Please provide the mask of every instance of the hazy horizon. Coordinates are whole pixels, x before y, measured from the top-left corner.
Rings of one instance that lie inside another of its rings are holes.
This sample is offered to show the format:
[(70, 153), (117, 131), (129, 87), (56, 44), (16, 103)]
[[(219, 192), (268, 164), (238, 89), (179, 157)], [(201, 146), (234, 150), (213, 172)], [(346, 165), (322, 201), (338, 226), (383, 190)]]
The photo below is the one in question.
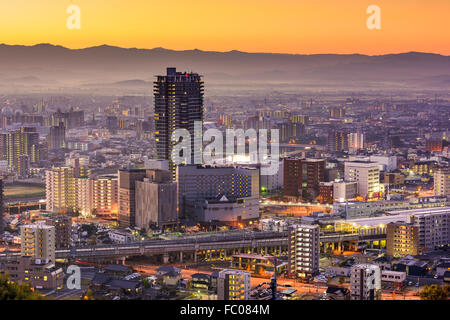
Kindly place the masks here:
[(357, 52), (346, 53), (326, 52), (307, 53), (297, 52), (298, 53), (290, 52), (248, 51), (237, 49), (225, 50), (227, 51), (204, 49), (197, 47), (182, 49), (177, 49), (166, 47), (157, 46), (155, 47), (130, 47), (113, 45), (106, 43), (102, 43), (86, 46), (74, 47), (48, 42), (38, 42), (31, 44), (18, 44), (1, 42), (0, 45), (10, 46), (33, 47), (43, 45), (47, 45), (55, 47), (60, 47), (71, 50), (82, 50), (91, 48), (106, 47), (113, 47), (122, 49), (149, 50), (162, 49), (170, 51), (184, 52), (189, 51), (198, 51), (216, 53), (225, 53), (238, 52), (256, 54), (292, 55), (303, 55), (307, 56), (316, 55), (359, 55), (372, 57), (412, 53), (431, 54), (449, 57), (450, 54), (444, 54), (436, 52), (412, 50), (406, 51), (390, 52), (379, 54), (369, 54)]

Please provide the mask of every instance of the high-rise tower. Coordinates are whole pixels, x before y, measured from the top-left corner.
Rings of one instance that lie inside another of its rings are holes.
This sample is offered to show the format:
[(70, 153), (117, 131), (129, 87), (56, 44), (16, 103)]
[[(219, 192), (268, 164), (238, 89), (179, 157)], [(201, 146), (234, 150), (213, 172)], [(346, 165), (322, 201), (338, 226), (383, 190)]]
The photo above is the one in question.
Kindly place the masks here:
[[(175, 179), (175, 168), (171, 157), (173, 146), (179, 142), (171, 142), (172, 133), (177, 129), (187, 129), (191, 137), (191, 164), (201, 161), (201, 147), (202, 131), (196, 137), (194, 134), (194, 121), (201, 121), (203, 126), (203, 82), (200, 75), (196, 73), (177, 72), (175, 68), (167, 68), (167, 75), (158, 75), (157, 79), (154, 83), (154, 104), (155, 138), (157, 154), (158, 159), (164, 159), (169, 160), (169, 169)], [(200, 140), (200, 150), (197, 150), (197, 156), (200, 158), (194, 159), (194, 140)]]

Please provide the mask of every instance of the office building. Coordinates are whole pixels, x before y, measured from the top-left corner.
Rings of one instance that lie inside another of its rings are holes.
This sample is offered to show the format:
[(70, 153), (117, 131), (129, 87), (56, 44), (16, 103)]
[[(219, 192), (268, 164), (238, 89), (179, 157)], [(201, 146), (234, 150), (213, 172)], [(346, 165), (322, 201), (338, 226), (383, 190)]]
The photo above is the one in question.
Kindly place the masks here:
[(194, 221), (207, 222), (213, 221), (234, 223), (249, 222), (259, 217), (259, 169), (236, 166), (211, 166), (189, 165), (187, 166), (178, 166), (177, 171), (178, 199), (180, 216), (190, 219)]
[(350, 290), (351, 300), (381, 300), (381, 271), (379, 266), (370, 264), (356, 264), (351, 267), (350, 276)]
[(142, 181), (146, 176), (146, 169), (129, 169), (127, 170), (119, 170), (118, 175), (118, 186), (119, 196), (118, 200), (119, 208), (119, 225), (122, 227), (126, 227), (135, 226), (136, 206), (136, 181)]
[(230, 128), (231, 126), (231, 115), (227, 114), (220, 114), (219, 117), (219, 124), (227, 128)]
[(438, 208), (447, 206), (450, 203), (444, 198), (431, 197), (433, 198), (423, 198), (400, 200), (385, 200), (361, 202), (335, 202), (333, 210), (336, 213), (340, 213), (347, 219), (351, 219), (364, 218), (395, 210), (427, 209)]
[(250, 282), (251, 276), (249, 272), (240, 271), (236, 270), (223, 270), (219, 272), (217, 282), (217, 294), (218, 300), (249, 300), (250, 296), (251, 285)]
[(419, 255), (419, 227), (411, 225), (407, 223), (394, 222), (387, 224), (386, 249), (386, 254), (389, 256), (398, 257), (402, 257), (408, 255)]
[(405, 176), (401, 173), (397, 173), (385, 172), (383, 175), (383, 181), (384, 183), (389, 185), (400, 186), (404, 184), (405, 182)]
[(417, 175), (429, 175), (433, 176), (433, 175), (436, 170), (438, 165), (436, 160), (427, 160), (419, 161), (411, 160), (410, 163), (410, 169), (412, 169), (413, 173)]
[[(202, 132), (203, 124), (203, 82), (200, 75), (196, 73), (177, 72), (175, 68), (167, 68), (167, 75), (158, 75), (157, 79), (154, 83), (154, 102), (155, 140), (158, 159), (164, 159), (169, 160), (169, 169), (173, 174), (173, 178), (175, 178), (175, 168), (171, 157), (173, 145), (177, 143), (171, 141), (172, 133), (177, 129), (188, 129), (191, 139), (191, 164), (198, 163), (202, 163), (201, 149), (203, 136)], [(194, 160), (194, 141), (199, 141), (200, 150), (196, 150), (200, 158)], [(194, 121), (201, 121), (200, 131), (196, 137), (194, 134)]]
[(348, 144), (349, 150), (359, 150), (364, 149), (364, 134), (359, 132), (355, 132), (357, 133), (349, 133), (348, 136)]
[(320, 203), (332, 203), (333, 201), (333, 183), (331, 182), (320, 182), (319, 185), (319, 194), (318, 198)]
[(289, 120), (293, 123), (300, 123), (304, 125), (310, 124), (309, 123), (309, 116), (305, 115), (293, 115), (289, 117)]
[(47, 137), (47, 142), (49, 150), (64, 148), (66, 147), (65, 138), (65, 128), (63, 123), (62, 122), (55, 126), (51, 126), (50, 129), (49, 133)]
[(72, 217), (65, 215), (54, 215), (50, 217), (45, 219), (46, 224), (54, 227), (55, 233), (55, 246), (57, 249), (62, 248), (68, 248), (71, 246), (72, 236)]
[(291, 158), (285, 158), (284, 161), (283, 194), (284, 196), (311, 200), (318, 195), (319, 187), (319, 183), (325, 180), (324, 178), (325, 174), (325, 159), (313, 159)]
[(339, 106), (335, 107), (330, 107), (329, 110), (330, 114), (330, 118), (334, 119), (338, 119), (346, 117), (345, 116), (345, 106)]
[[(260, 173), (260, 184), (261, 192), (271, 192), (276, 190), (280, 190), (283, 188), (284, 170), (284, 161), (280, 160), (278, 163), (278, 170), (275, 174), (271, 175), (261, 175)], [(261, 168), (268, 167), (270, 166), (268, 165), (263, 164), (262, 163)]]
[(420, 250), (425, 251), (430, 250), (450, 244), (450, 207), (441, 207), (441, 208), (409, 210), (409, 218), (408, 222), (419, 229), (419, 246)]
[(345, 181), (356, 181), (358, 188), (358, 195), (359, 195), (366, 199), (373, 199), (381, 197), (380, 188), (380, 171), (377, 163), (372, 162), (358, 161), (353, 161), (351, 162), (345, 162)]
[(427, 139), (425, 143), (425, 151), (432, 152), (442, 152), (443, 150), (444, 144), (444, 140), (442, 139)]
[(349, 147), (348, 134), (347, 132), (339, 131), (330, 131), (328, 135), (327, 143), (328, 145), (329, 151), (334, 152), (340, 152), (348, 150)]
[(39, 151), (40, 146), (39, 143), (39, 135), (35, 127), (22, 127), (18, 130), (12, 131), (0, 134), (1, 160), (7, 160), (9, 167), (19, 171), (20, 163), (20, 156), (25, 155), (29, 156), (29, 160), (32, 164), (38, 162), (40, 158)]
[(356, 198), (357, 192), (357, 182), (356, 182), (335, 181), (334, 183), (333, 181), (333, 198), (335, 202), (343, 202), (351, 200)]
[(311, 278), (319, 272), (320, 233), (320, 227), (317, 225), (309, 225), (297, 224), (291, 226), (289, 230), (288, 242), (289, 258), (289, 265), (288, 269), (290, 274), (302, 278)]
[(28, 225), (23, 225), (20, 227), (21, 241), (21, 256), (30, 256), (34, 258), (37, 264), (51, 262), (55, 263), (55, 227), (53, 226), (46, 225), (44, 221), (38, 221), (37, 223)]
[(136, 214), (135, 221), (137, 227), (147, 230), (151, 227), (156, 227), (163, 228), (177, 225), (177, 186), (175, 182), (173, 182), (170, 171), (156, 170), (146, 170), (146, 177), (141, 181), (136, 181)]
[(20, 178), (27, 178), (29, 174), (30, 166), (30, 157), (27, 155), (20, 155), (18, 161), (16, 170)]
[(67, 212), (74, 211), (76, 208), (75, 187), (74, 172), (73, 168), (67, 167), (54, 167), (46, 171), (46, 210), (53, 212)]
[(450, 168), (438, 168), (434, 173), (434, 195), (439, 196), (450, 196)]
[(92, 192), (91, 205), (94, 214), (98, 216), (102, 216), (117, 217), (119, 212), (118, 201), (119, 194), (118, 181), (118, 175), (100, 175), (102, 176), (91, 177), (90, 182)]
[(84, 125), (84, 111), (80, 110), (74, 111), (72, 107), (69, 111), (65, 112), (63, 112), (59, 110), (51, 115), (49, 126), (58, 126), (62, 123), (63, 125), (67, 130), (75, 128), (78, 128)]
[(16, 260), (8, 261), (3, 265), (0, 264), (2, 266), (1, 271), (8, 273), (10, 280), (22, 284), (29, 284), (31, 288), (39, 290), (59, 290), (63, 288), (65, 275), (62, 268), (59, 268), (55, 266), (54, 262), (42, 263), (38, 263), (30, 256), (21, 256)]
[(79, 177), (73, 179), (74, 183), (74, 199), (76, 211), (80, 214), (85, 217), (90, 216), (92, 213), (93, 208), (92, 193), (92, 187), (91, 180), (87, 177)]
[(185, 214), (188, 215), (191, 220), (199, 222), (203, 224), (218, 225), (227, 225), (237, 227), (241, 227), (244, 225), (251, 224), (258, 221), (259, 217), (259, 201), (256, 197), (240, 199), (228, 199), (225, 195), (215, 199), (202, 199), (191, 201), (185, 201)]
[(393, 171), (397, 169), (397, 156), (387, 155), (372, 155), (369, 157), (369, 161), (377, 163), (379, 165), (380, 171)]

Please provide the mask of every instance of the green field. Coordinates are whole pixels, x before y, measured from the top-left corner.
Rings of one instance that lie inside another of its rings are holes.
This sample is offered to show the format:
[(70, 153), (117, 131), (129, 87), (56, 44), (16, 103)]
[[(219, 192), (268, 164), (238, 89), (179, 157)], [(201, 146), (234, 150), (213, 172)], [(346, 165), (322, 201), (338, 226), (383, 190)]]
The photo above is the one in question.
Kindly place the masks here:
[(27, 183), (16, 182), (4, 185), (4, 196), (5, 200), (9, 201), (16, 200), (33, 199), (41, 197), (45, 197), (45, 185), (37, 183)]

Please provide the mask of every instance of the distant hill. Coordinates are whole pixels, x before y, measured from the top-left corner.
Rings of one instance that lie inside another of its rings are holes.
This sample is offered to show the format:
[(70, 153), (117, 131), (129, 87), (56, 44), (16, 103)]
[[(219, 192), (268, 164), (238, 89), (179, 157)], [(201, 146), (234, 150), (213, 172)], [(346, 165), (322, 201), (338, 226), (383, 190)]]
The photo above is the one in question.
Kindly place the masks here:
[(204, 75), (207, 82), (212, 85), (231, 82), (302, 82), (331, 85), (335, 83), (340, 85), (353, 84), (364, 86), (364, 83), (382, 85), (387, 82), (397, 82), (405, 86), (409, 83), (415, 86), (427, 86), (448, 88), (450, 72), (450, 56), (428, 53), (413, 52), (372, 56), (356, 54), (315, 54), (311, 55), (264, 53), (249, 53), (237, 51), (221, 52), (194, 50), (177, 51), (161, 48), (147, 49), (123, 48), (104, 45), (75, 50), (48, 44), (29, 46), (8, 45), (0, 44), (0, 86), (7, 86), (10, 79), (21, 79), (15, 82), (31, 84), (41, 81), (46, 84), (53, 83), (57, 86), (94, 86), (109, 85), (123, 87), (143, 86), (150, 85), (156, 74), (163, 74), (167, 66), (173, 66), (182, 71), (193, 71)]

